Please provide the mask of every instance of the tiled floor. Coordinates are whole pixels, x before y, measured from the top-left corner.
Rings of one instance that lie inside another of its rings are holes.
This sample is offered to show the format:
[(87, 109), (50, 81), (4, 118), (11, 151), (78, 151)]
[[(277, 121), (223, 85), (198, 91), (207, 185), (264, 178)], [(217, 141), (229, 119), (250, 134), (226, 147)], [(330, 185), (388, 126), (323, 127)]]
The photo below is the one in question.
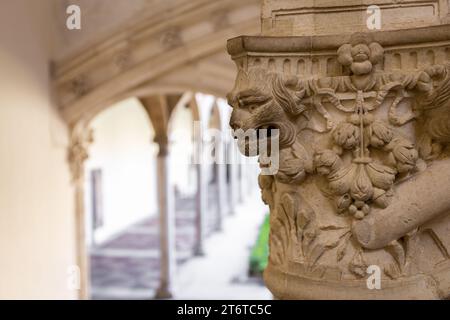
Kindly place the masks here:
[(227, 217), (224, 221), (223, 231), (213, 234), (205, 243), (205, 256), (190, 259), (184, 263), (177, 273), (176, 281), (177, 285), (174, 296), (179, 299), (200, 300), (220, 299), (231, 300), (263, 300), (272, 299), (270, 292), (263, 286), (261, 278), (248, 278), (249, 257), (251, 249), (258, 235), (259, 228), (269, 210), (260, 200), (259, 190), (253, 194), (245, 196), (245, 202), (236, 206), (235, 214)]
[[(101, 246), (91, 250), (90, 258), (91, 276), (91, 291), (93, 299), (106, 299), (151, 298), (158, 284), (159, 270), (159, 251), (158, 216), (153, 216), (130, 227), (114, 238)], [(177, 265), (181, 265), (191, 258), (195, 239), (195, 199), (189, 198), (177, 198), (176, 203), (176, 233)], [(206, 222), (206, 235), (212, 235), (217, 225), (217, 211), (215, 197), (216, 192), (209, 192), (210, 196)]]

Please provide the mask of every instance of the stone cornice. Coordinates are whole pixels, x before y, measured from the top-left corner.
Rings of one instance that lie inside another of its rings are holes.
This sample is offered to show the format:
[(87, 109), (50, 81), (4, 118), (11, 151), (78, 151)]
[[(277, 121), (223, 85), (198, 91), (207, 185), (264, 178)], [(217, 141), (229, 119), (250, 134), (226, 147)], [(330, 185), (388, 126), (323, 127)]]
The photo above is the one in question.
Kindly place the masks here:
[[(351, 35), (349, 34), (336, 35), (285, 37), (257, 36), (241, 36), (228, 40), (227, 47), (228, 52), (231, 56), (235, 57), (245, 53), (252, 52), (277, 53), (291, 53), (320, 51), (335, 50), (343, 43), (349, 42)], [(440, 26), (435, 26), (412, 29), (387, 31), (371, 32), (364, 33), (374, 41), (379, 43), (385, 48), (424, 43), (450, 41), (450, 25), (442, 25)]]

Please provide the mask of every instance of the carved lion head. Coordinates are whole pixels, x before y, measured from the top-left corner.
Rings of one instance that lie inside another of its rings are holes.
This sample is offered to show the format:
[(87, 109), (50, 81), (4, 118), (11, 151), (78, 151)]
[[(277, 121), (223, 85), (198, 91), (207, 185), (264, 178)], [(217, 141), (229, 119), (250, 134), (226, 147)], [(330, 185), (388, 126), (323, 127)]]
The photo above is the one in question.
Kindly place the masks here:
[[(280, 149), (286, 148), (294, 143), (297, 133), (297, 129), (295, 122), (305, 109), (305, 106), (300, 103), (305, 91), (298, 88), (298, 79), (294, 77), (288, 78), (276, 73), (272, 73), (260, 68), (251, 68), (247, 72), (241, 69), (238, 73), (234, 88), (227, 96), (228, 102), (233, 108), (230, 121), (230, 125), (235, 131), (239, 129), (246, 131), (250, 129), (257, 129), (257, 139), (259, 139), (259, 129), (266, 129), (269, 137), (271, 129), (279, 129), (279, 145)], [(245, 153), (241, 147), (241, 151), (248, 155), (248, 146), (246, 141), (237, 141), (245, 144)]]

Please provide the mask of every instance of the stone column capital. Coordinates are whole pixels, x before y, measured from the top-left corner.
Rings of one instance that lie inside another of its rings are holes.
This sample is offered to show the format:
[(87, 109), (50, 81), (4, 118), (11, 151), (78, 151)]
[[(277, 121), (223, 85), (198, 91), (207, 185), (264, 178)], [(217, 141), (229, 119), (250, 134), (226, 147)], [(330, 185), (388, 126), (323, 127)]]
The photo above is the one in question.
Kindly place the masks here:
[(158, 153), (158, 157), (163, 157), (168, 155), (169, 149), (169, 140), (167, 136), (168, 135), (155, 135), (154, 139), (153, 140), (158, 146), (159, 148)]
[[(265, 275), (266, 283), (277, 298), (318, 298), (444, 298), (450, 295), (450, 235), (447, 231), (450, 226), (450, 163), (448, 147), (450, 140), (450, 25), (436, 27), (334, 36), (274, 37), (242, 37), (229, 40), (228, 49), (239, 69), (234, 88), (228, 95), (228, 102), (233, 108), (230, 123), (234, 129), (278, 129), (277, 143), (259, 134), (255, 136), (261, 164), (270, 166), (279, 165), (271, 171), (263, 170), (259, 180), (263, 199), (271, 211), (270, 259)], [(367, 271), (371, 265), (379, 268), (384, 286), (381, 290), (369, 290), (367, 286)], [(260, 144), (271, 141), (270, 154), (262, 153)], [(248, 156), (248, 142), (240, 141), (241, 151)], [(429, 276), (438, 280), (425, 286)]]
[(70, 168), (72, 177), (72, 182), (77, 183), (83, 181), (84, 173), (84, 162), (88, 159), (89, 155), (88, 151), (89, 145), (93, 143), (93, 131), (85, 122), (80, 120), (76, 125), (72, 126), (70, 130), (70, 138), (69, 142), (67, 158), (69, 163)]

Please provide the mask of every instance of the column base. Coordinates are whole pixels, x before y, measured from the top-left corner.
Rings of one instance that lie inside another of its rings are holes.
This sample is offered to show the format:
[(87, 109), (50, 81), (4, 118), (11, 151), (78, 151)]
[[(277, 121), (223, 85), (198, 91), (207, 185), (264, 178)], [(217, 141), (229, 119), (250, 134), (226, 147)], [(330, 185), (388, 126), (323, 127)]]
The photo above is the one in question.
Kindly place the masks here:
[(159, 287), (157, 290), (154, 298), (157, 299), (172, 299), (174, 296), (171, 289), (164, 287)]
[(382, 288), (371, 290), (367, 288), (366, 279), (362, 280), (349, 280), (351, 279), (331, 280), (321, 279), (299, 274), (294, 274), (294, 270), (284, 271), (276, 267), (269, 264), (264, 273), (264, 280), (266, 285), (276, 299), (297, 300), (332, 300), (336, 299), (341, 300), (376, 300), (380, 299), (385, 300), (428, 300), (445, 299), (449, 292), (443, 293), (449, 284), (448, 275), (448, 269), (436, 273), (440, 279), (440, 283), (428, 276), (421, 274), (396, 280), (383, 280), (381, 284)]
[(193, 250), (194, 257), (195, 256), (204, 256), (205, 254), (203, 247), (199, 246), (197, 247)]
[(219, 225), (218, 223), (214, 229), (214, 231), (219, 232), (223, 231), (223, 227), (221, 222)]

